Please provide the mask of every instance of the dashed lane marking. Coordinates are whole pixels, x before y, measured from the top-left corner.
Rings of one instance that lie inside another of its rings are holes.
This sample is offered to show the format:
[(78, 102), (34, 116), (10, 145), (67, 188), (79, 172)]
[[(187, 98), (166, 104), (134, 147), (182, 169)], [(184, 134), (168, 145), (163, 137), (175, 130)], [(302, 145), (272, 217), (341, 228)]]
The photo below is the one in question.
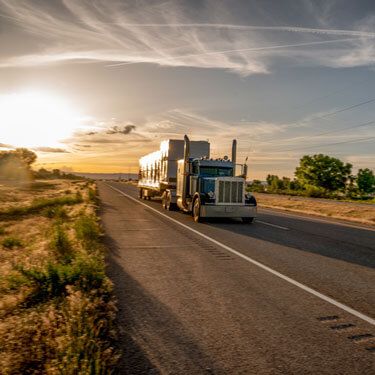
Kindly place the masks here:
[(290, 230), (290, 228), (285, 227), (270, 223), (259, 220), (254, 221), (257, 223), (259, 223), (269, 226), (284, 230)]
[[(107, 186), (120, 193), (128, 199), (141, 205), (180, 226), (226, 250), (270, 273), (297, 287), (325, 301), (370, 324), (375, 325), (375, 319), (372, 318), (348, 306), (333, 299), (289, 277), (259, 262), (224, 244), (192, 228), (146, 204), (116, 188), (106, 183)], [(371, 348), (367, 349), (371, 351)]]

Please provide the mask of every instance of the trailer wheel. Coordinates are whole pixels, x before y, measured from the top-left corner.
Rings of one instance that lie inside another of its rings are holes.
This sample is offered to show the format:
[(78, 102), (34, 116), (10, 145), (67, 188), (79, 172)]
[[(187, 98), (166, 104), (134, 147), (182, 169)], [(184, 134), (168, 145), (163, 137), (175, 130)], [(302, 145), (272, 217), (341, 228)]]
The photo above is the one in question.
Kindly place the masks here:
[(167, 206), (167, 192), (164, 192), (162, 196), (162, 206), (164, 209), (168, 209)]
[(254, 217), (243, 217), (242, 220), (243, 223), (246, 224), (252, 223), (254, 221)]
[(166, 195), (166, 201), (165, 208), (169, 211), (173, 211), (175, 208), (175, 204), (171, 202), (172, 198), (172, 197), (170, 192), (167, 192)]
[(193, 217), (195, 222), (201, 222), (203, 221), (201, 215), (201, 205), (199, 197), (194, 200), (193, 207)]

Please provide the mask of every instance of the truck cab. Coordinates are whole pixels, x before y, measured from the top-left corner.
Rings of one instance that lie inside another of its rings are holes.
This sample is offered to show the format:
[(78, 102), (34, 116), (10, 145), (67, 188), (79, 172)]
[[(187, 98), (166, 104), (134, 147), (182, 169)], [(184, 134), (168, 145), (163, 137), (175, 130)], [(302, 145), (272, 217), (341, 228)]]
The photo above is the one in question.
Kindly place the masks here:
[[(179, 208), (192, 213), (195, 221), (201, 221), (205, 218), (212, 217), (221, 217), (240, 218), (245, 222), (252, 222), (256, 214), (256, 200), (251, 194), (245, 192), (245, 180), (243, 172), (237, 176), (235, 171), (239, 169), (244, 170), (244, 166), (237, 165), (226, 157), (222, 159), (211, 159), (203, 157), (199, 158), (189, 159), (187, 163), (183, 160), (178, 160), (177, 183), (177, 188), (176, 192), (177, 204)], [(183, 202), (183, 197), (185, 193), (185, 202)]]

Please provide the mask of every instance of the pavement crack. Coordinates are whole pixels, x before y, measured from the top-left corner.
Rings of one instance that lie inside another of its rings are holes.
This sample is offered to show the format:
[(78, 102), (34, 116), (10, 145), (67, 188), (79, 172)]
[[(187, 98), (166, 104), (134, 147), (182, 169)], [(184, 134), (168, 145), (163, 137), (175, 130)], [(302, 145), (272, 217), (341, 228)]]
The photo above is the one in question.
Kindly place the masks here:
[(369, 340), (375, 337), (371, 334), (369, 333), (365, 333), (367, 334), (360, 334), (349, 336), (347, 337), (351, 340), (357, 342)]
[(321, 322), (330, 322), (335, 321), (339, 319), (339, 316), (335, 315), (330, 316), (318, 317), (317, 320)]
[(355, 327), (355, 325), (350, 323), (345, 323), (347, 324), (340, 324), (329, 327), (334, 330), (342, 330), (350, 328)]

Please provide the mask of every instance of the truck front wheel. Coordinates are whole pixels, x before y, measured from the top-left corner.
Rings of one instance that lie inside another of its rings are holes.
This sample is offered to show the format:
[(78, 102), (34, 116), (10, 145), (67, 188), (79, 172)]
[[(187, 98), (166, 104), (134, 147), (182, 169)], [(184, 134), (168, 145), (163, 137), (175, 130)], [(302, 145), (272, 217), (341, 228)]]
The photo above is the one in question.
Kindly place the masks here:
[(243, 223), (246, 224), (252, 223), (254, 221), (254, 217), (243, 217), (242, 220)]
[(198, 198), (196, 198), (193, 205), (193, 217), (195, 222), (201, 222), (203, 221), (201, 215), (201, 206), (200, 199)]

